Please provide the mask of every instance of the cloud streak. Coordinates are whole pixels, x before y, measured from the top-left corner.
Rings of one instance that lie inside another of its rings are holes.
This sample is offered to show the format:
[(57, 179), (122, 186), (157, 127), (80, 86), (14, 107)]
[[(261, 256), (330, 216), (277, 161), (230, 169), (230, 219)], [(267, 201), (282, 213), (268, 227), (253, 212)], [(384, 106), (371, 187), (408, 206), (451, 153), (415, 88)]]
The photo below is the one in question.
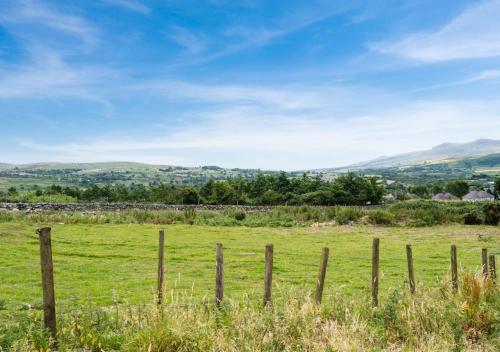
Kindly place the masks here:
[(40, 2), (28, 0), (17, 1), (14, 6), (5, 6), (3, 15), (0, 15), (0, 22), (15, 32), (22, 32), (22, 26), (33, 25), (47, 28), (76, 37), (83, 41), (86, 45), (91, 46), (95, 45), (97, 41), (97, 29), (85, 19), (81, 17), (59, 11)]
[(145, 15), (149, 15), (151, 11), (150, 8), (145, 5), (141, 2), (140, 1), (128, 0), (102, 0), (103, 2), (108, 4), (113, 5), (127, 9), (125, 10), (136, 12)]
[(181, 47), (188, 51), (189, 53), (193, 54), (197, 54), (201, 52), (205, 49), (206, 45), (206, 39), (202, 36), (195, 33), (187, 29), (177, 25), (172, 25), (169, 30), (168, 37)]
[[(150, 131), (141, 135), (101, 136), (93, 140), (78, 143), (56, 144), (51, 145), (38, 143), (34, 141), (22, 141), (21, 146), (28, 149), (49, 152), (60, 160), (99, 161), (115, 159), (122, 160), (133, 158), (161, 164), (180, 162), (185, 165), (217, 164), (228, 167), (249, 167), (290, 170), (344, 165), (379, 156), (404, 152), (431, 146), (442, 142), (442, 134), (446, 133), (451, 141), (472, 140), (479, 133), (484, 134), (484, 130), (490, 131), (490, 138), (500, 138), (500, 121), (495, 118), (499, 103), (491, 102), (488, 106), (469, 102), (442, 101), (413, 103), (389, 110), (347, 119), (317, 119), (304, 115), (291, 117), (284, 115), (269, 116), (257, 109), (230, 108), (214, 110), (203, 122), (154, 133)], [(423, 135), (427, 141), (425, 147), (420, 139)], [(463, 129), (468, 131), (464, 136)]]
[(500, 22), (498, 18), (500, 11), (500, 0), (492, 0), (474, 6), (466, 10), (457, 17), (436, 32), (425, 32), (413, 34), (399, 40), (372, 44), (369, 48), (384, 54), (394, 55), (425, 62), (435, 62), (462, 59), (490, 58), (500, 56)]

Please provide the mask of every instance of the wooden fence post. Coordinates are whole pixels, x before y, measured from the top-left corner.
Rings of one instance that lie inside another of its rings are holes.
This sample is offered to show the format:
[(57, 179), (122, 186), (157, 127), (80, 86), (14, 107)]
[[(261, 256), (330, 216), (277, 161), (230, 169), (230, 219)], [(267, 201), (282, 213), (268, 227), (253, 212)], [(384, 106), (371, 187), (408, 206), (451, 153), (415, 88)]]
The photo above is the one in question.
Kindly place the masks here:
[(488, 275), (488, 259), (487, 248), (482, 248), (482, 268), (483, 276), (486, 278)]
[(161, 305), (163, 301), (164, 281), (164, 231), (162, 228), (159, 232), (159, 236), (158, 259), (158, 276), (157, 280), (158, 290), (158, 298), (157, 296), (158, 302), (157, 300), (158, 305)]
[(265, 248), (265, 267), (264, 286), (264, 290), (263, 305), (266, 306), (270, 303), (271, 299), (272, 282), (273, 252), (273, 244), (267, 244)]
[(219, 307), (221, 303), (223, 298), (224, 282), (224, 272), (223, 249), (223, 245), (220, 243), (216, 243), (216, 279), (215, 302), (218, 307)]
[(318, 304), (321, 304), (324, 285), (325, 280), (328, 261), (329, 255), (329, 248), (325, 247), (323, 249), (319, 272), (317, 282), (316, 288), (315, 299)]
[(490, 276), (492, 280), (495, 280), (497, 277), (496, 272), (495, 255), (490, 255), (489, 258), (489, 262)]
[(415, 283), (414, 274), (413, 263), (412, 248), (410, 244), (406, 245), (407, 263), (408, 267), (409, 283), (410, 291), (413, 295), (415, 292)]
[(372, 259), (372, 291), (371, 289), (372, 297), (372, 304), (374, 307), (378, 306), (378, 295), (379, 273), (379, 238), (374, 238), (373, 240)]
[(49, 330), (51, 336), (57, 347), (57, 332), (56, 323), (55, 300), (54, 284), (51, 239), (51, 227), (45, 227), (35, 230), (39, 236), (40, 244), (41, 276), (42, 275), (43, 300), (44, 322), (45, 328)]
[(452, 290), (455, 294), (458, 290), (458, 280), (457, 259), (457, 250), (456, 245), (451, 245), (451, 266), (452, 286)]

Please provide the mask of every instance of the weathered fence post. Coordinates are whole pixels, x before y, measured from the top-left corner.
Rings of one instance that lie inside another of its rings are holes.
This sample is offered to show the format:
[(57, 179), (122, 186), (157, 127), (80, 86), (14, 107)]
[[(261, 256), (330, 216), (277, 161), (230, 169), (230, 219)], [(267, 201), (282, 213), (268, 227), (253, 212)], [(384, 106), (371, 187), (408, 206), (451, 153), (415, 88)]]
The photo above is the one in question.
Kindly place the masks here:
[(452, 286), (452, 290), (455, 294), (458, 290), (458, 280), (457, 259), (457, 250), (456, 245), (451, 245), (451, 266)]
[(323, 249), (319, 272), (317, 281), (315, 297), (316, 303), (321, 304), (324, 285), (325, 280), (328, 261), (329, 255), (329, 248), (325, 247)]
[(264, 290), (263, 305), (266, 306), (270, 303), (271, 299), (272, 282), (273, 252), (273, 244), (267, 244), (265, 248), (265, 267), (264, 286)]
[(482, 268), (483, 276), (486, 278), (488, 275), (488, 259), (487, 248), (482, 248)]
[(372, 296), (372, 304), (374, 307), (378, 306), (378, 294), (379, 272), (379, 238), (374, 238), (373, 240), (372, 259), (372, 288), (371, 292)]
[(412, 248), (410, 244), (406, 245), (407, 263), (408, 267), (409, 283), (410, 291), (413, 295), (415, 292), (415, 283), (414, 274), (413, 263)]
[(223, 246), (221, 243), (216, 243), (216, 279), (215, 302), (218, 307), (219, 307), (221, 303), (223, 298), (224, 282), (224, 275)]
[(492, 280), (495, 280), (497, 277), (496, 272), (495, 255), (490, 255), (489, 258), (489, 262), (490, 276)]
[(157, 300), (158, 305), (161, 305), (163, 301), (164, 281), (164, 231), (162, 228), (159, 232), (159, 237), (158, 260), (158, 276), (157, 280), (158, 290), (158, 298), (157, 296), (158, 302)]
[(43, 300), (44, 322), (45, 328), (49, 330), (50, 334), (56, 345), (57, 345), (57, 332), (56, 323), (55, 300), (54, 284), (51, 239), (51, 227), (46, 227), (44, 228), (40, 228), (36, 231), (39, 236), (40, 244), (41, 276), (42, 275)]

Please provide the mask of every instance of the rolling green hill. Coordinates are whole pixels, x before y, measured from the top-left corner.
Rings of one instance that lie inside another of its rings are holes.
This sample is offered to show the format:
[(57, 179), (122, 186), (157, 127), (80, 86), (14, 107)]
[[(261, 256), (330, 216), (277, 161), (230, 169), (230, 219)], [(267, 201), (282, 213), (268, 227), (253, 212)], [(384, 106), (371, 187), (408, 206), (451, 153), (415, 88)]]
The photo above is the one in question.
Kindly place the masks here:
[[(31, 189), (37, 186), (45, 187), (52, 184), (69, 185), (76, 185), (82, 187), (86, 187), (96, 184), (101, 185), (111, 183), (134, 184), (155, 184), (159, 183), (202, 184), (211, 178), (216, 179), (223, 179), (240, 176), (244, 178), (253, 178), (260, 170), (254, 169), (227, 169), (215, 166), (186, 167), (167, 165), (153, 165), (129, 162), (106, 162), (102, 163), (44, 163), (13, 165), (4, 164), (0, 168), (0, 190), (4, 190), (12, 186), (22, 189)], [(261, 171), (265, 174), (277, 173), (277, 171)]]

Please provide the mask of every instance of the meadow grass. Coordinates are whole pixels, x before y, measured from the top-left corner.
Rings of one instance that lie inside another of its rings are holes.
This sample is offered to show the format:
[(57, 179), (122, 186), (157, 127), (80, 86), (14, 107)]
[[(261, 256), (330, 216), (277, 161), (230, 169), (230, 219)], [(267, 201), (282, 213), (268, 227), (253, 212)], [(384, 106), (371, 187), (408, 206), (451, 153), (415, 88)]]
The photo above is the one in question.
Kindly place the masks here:
[[(225, 296), (237, 300), (247, 296), (258, 301), (262, 295), (264, 260), (264, 245), (274, 243), (274, 294), (281, 295), (294, 286), (311, 292), (314, 288), (322, 247), (330, 247), (330, 260), (328, 266), (325, 293), (334, 291), (349, 295), (366, 294), (370, 282), (372, 237), (380, 237), (380, 289), (382, 297), (393, 287), (398, 287), (407, 280), (405, 245), (409, 243), (413, 245), (416, 281), (433, 287), (449, 270), (450, 244), (456, 244), (458, 248), (459, 268), (476, 271), (481, 264), (481, 247), (488, 247), (490, 254), (500, 254), (500, 239), (498, 227), (453, 225), (418, 228), (362, 226), (339, 226), (283, 228), (176, 225), (101, 224), (95, 225), (73, 224), (52, 224), (52, 236), (57, 304), (64, 306), (81, 305), (90, 300), (95, 304), (105, 306), (117, 302), (135, 304), (150, 302), (156, 283), (158, 229), (166, 228), (165, 264), (167, 293), (174, 292), (192, 296), (197, 300), (213, 296), (215, 275), (215, 243), (220, 242), (224, 244), (225, 274)], [(38, 238), (33, 225), (3, 222), (0, 226), (0, 238), (2, 246), (0, 253), (0, 298), (5, 308), (12, 309), (40, 305), (41, 299)]]
[[(393, 289), (385, 300), (377, 307), (372, 307), (367, 299), (360, 297), (348, 297), (337, 293), (328, 295), (320, 306), (315, 304), (309, 293), (292, 288), (282, 295), (275, 297), (272, 305), (263, 308), (261, 304), (249, 299), (241, 301), (225, 300), (219, 310), (212, 302), (198, 303), (190, 297), (184, 297), (183, 301), (168, 299), (160, 308), (154, 304), (134, 306), (121, 304), (106, 308), (91, 306), (77, 307), (58, 314), (58, 351), (136, 351), (158, 352), (177, 351), (181, 352), (264, 351), (486, 351), (497, 351), (500, 346), (500, 291), (491, 279), (484, 280), (480, 273), (462, 272), (458, 294), (451, 293), (449, 282), (442, 281), (436, 289), (421, 285), (413, 296), (402, 286)], [(52, 339), (44, 332), (40, 312), (35, 310), (10, 313), (6, 324), (0, 327), (0, 351), (24, 352), (29, 351), (49, 352), (54, 351)]]
[[(481, 264), (481, 248), (487, 247), (490, 254), (500, 254), (499, 227), (485, 226), (446, 225), (429, 227), (404, 227), (363, 225), (278, 227), (217, 226), (176, 224), (166, 225), (142, 224), (73, 224), (55, 223), (51, 226), (60, 351), (362, 351), (366, 350), (471, 351), (496, 351), (500, 346), (500, 295), (497, 287), (467, 273), (478, 272)], [(39, 261), (39, 242), (35, 229), (48, 223), (0, 222), (0, 351), (52, 351), (50, 338), (43, 329), (41, 307), (42, 297)], [(166, 267), (166, 295), (164, 309), (155, 308), (158, 230), (166, 229), (165, 263)], [(264, 248), (267, 243), (274, 243), (273, 308), (262, 310)], [(225, 296), (222, 312), (214, 309), (215, 267), (215, 245), (218, 241), (223, 243), (225, 266)], [(380, 306), (375, 310), (370, 307), (371, 247), (374, 236), (380, 238)], [(322, 307), (316, 307), (312, 299), (323, 246), (331, 248)], [(448, 278), (451, 244), (457, 244), (459, 267), (461, 272), (459, 296), (451, 296)], [(411, 297), (408, 292), (405, 246), (412, 243), (418, 295)], [(376, 215), (384, 222), (386, 213)]]

